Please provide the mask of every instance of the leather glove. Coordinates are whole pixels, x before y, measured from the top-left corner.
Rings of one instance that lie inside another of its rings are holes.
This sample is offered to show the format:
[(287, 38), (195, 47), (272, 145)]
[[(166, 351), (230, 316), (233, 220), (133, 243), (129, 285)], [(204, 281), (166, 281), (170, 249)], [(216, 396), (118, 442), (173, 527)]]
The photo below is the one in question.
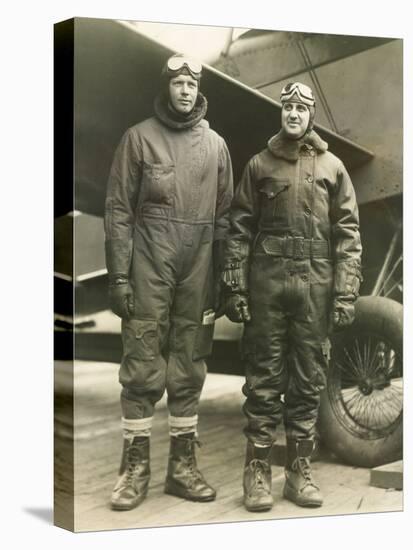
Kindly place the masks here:
[(354, 300), (351, 300), (343, 298), (335, 298), (333, 307), (332, 316), (332, 324), (333, 330), (338, 331), (343, 329), (349, 326), (353, 323), (355, 316), (355, 311)]
[(225, 314), (231, 321), (236, 323), (247, 322), (251, 321), (251, 316), (249, 311), (248, 300), (245, 295), (238, 294), (234, 293), (227, 296), (225, 304)]
[(133, 295), (131, 287), (127, 278), (119, 277), (113, 280), (109, 285), (109, 306), (112, 311), (121, 318), (128, 319), (133, 315), (134, 311)]

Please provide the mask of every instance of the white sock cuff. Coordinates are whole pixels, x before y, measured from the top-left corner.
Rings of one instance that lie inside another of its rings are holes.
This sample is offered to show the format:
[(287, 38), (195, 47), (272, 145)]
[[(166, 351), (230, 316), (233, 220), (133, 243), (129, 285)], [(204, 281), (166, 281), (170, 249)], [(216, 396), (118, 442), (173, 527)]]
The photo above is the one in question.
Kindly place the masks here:
[(191, 417), (177, 417), (169, 415), (168, 419), (168, 423), (170, 428), (194, 428), (194, 431), (196, 431), (196, 427), (198, 422), (198, 415), (195, 415)]
[(153, 418), (154, 417), (150, 417), (138, 419), (130, 419), (122, 417), (122, 428), (130, 432), (140, 432), (150, 430), (152, 426)]

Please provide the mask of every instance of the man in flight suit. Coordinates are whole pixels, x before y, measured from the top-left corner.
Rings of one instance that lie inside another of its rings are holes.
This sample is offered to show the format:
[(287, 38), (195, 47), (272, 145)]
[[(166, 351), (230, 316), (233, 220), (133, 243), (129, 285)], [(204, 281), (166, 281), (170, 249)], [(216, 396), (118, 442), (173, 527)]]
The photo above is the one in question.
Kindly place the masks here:
[[(272, 507), (270, 453), (278, 425), (284, 420), (287, 439), (284, 497), (302, 506), (321, 506), (322, 494), (313, 479), (310, 466), (320, 394), (324, 387), (329, 348), (328, 333), (331, 328), (339, 329), (348, 325), (354, 320), (354, 303), (359, 291), (361, 250), (357, 203), (351, 180), (341, 161), (327, 150), (328, 146), (313, 129), (315, 102), (311, 88), (299, 83), (289, 83), (282, 91), (281, 131), (269, 140), (267, 148), (252, 158), (247, 165), (232, 204), (223, 278), (227, 293), (226, 314), (234, 322), (246, 322), (242, 345), (247, 379), (242, 391), (247, 398), (243, 409), (247, 419), (245, 433), (248, 439), (244, 475), (244, 501), (247, 509), (252, 511), (267, 510)], [(284, 393), (284, 408), (280, 398)]]
[(168, 60), (162, 72), (162, 88), (154, 103), (155, 116), (128, 129), (116, 150), (109, 178), (105, 214), (106, 255), (109, 278), (109, 295), (111, 308), (122, 320), (123, 356), (119, 373), (124, 444), (120, 475), (112, 494), (111, 505), (114, 510), (130, 510), (139, 504), (147, 494), (150, 473), (149, 458), (149, 441), (155, 404), (167, 390), (171, 441), (165, 492), (196, 501), (209, 501), (215, 498), (216, 492), (205, 480), (197, 467), (194, 448), (197, 441), (198, 404), (206, 373), (205, 358), (211, 351), (216, 301), (213, 272), (217, 269), (217, 251), (227, 230), (228, 222), (227, 215), (232, 197), (232, 171), (230, 158), (224, 139), (210, 129), (205, 117), (208, 103), (199, 88), (203, 68), (198, 61), (176, 54)]

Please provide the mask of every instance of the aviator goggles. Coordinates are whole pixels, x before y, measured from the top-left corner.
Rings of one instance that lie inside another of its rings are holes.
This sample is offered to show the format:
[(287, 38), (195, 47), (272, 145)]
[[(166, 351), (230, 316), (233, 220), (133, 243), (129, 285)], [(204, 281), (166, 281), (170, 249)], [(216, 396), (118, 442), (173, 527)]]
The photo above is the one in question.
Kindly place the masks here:
[(184, 56), (174, 56), (169, 58), (167, 62), (167, 69), (168, 73), (170, 72), (175, 73), (185, 67), (186, 67), (193, 77), (198, 80), (201, 76), (202, 68), (202, 64), (198, 61), (194, 59)]
[(299, 101), (309, 106), (315, 106), (315, 100), (312, 91), (310, 87), (305, 85), (298, 82), (293, 83), (289, 83), (283, 88), (281, 92), (280, 99), (282, 103), (289, 101), (291, 101), (294, 95), (297, 95)]

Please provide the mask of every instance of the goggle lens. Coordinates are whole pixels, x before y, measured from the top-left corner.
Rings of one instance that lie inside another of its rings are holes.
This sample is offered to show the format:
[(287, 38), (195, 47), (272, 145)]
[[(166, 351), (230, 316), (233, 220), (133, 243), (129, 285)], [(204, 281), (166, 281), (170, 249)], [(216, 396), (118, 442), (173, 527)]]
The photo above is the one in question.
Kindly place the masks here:
[(173, 57), (168, 60), (167, 65), (169, 70), (173, 71), (177, 71), (181, 69), (186, 65), (190, 71), (197, 74), (202, 72), (202, 64), (196, 60), (190, 58), (184, 57)]
[(290, 83), (286, 85), (283, 89), (281, 93), (281, 101), (286, 101), (291, 98), (296, 93), (303, 103), (309, 105), (314, 105), (315, 103), (314, 97), (311, 88), (303, 84), (297, 82), (295, 83)]

